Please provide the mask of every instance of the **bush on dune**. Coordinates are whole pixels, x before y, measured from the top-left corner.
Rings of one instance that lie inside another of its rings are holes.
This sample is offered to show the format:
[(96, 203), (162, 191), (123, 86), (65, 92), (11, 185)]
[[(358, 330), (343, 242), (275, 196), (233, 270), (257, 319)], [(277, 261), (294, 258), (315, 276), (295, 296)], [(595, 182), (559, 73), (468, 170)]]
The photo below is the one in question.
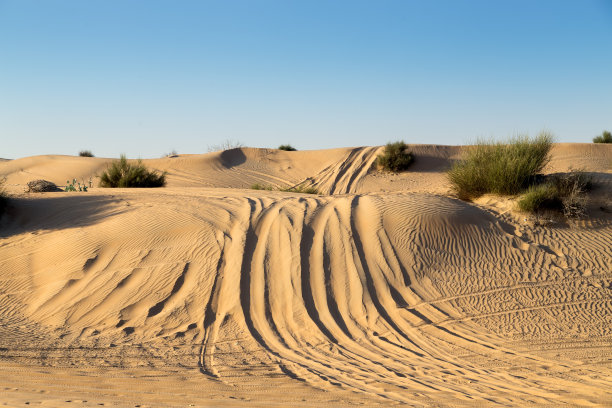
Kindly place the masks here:
[(163, 187), (166, 183), (166, 172), (159, 174), (155, 171), (150, 171), (144, 166), (140, 160), (135, 164), (129, 163), (124, 154), (118, 161), (114, 161), (100, 177), (100, 187), (120, 188), (127, 187)]
[(506, 143), (479, 141), (476, 146), (469, 149), (466, 158), (456, 163), (448, 172), (449, 179), (455, 191), (461, 199), (472, 199), (487, 193), (493, 193), (501, 195), (511, 195), (519, 193), (531, 183), (535, 177), (549, 161), (553, 139), (550, 134), (543, 132), (534, 139), (524, 136), (518, 136), (511, 139)]
[(585, 216), (588, 201), (587, 192), (592, 188), (592, 181), (591, 176), (580, 170), (572, 170), (568, 173), (548, 176), (543, 184), (531, 186), (521, 197), (518, 202), (518, 207), (521, 211), (533, 213), (537, 213), (546, 210), (551, 210), (562, 211), (567, 218), (579, 218)]
[(94, 157), (93, 153), (89, 150), (82, 150), (80, 151), (79, 152), (79, 156), (82, 157)]
[(402, 141), (391, 143), (387, 143), (383, 152), (377, 159), (377, 163), (385, 170), (393, 172), (399, 172), (407, 169), (411, 165), (414, 160), (412, 152), (406, 152), (407, 145)]
[(612, 143), (612, 133), (604, 130), (601, 135), (595, 137), (593, 140), (594, 143)]
[(289, 144), (285, 144), (287, 145), (281, 145), (277, 148), (280, 150), (287, 151), (296, 151), (298, 150)]

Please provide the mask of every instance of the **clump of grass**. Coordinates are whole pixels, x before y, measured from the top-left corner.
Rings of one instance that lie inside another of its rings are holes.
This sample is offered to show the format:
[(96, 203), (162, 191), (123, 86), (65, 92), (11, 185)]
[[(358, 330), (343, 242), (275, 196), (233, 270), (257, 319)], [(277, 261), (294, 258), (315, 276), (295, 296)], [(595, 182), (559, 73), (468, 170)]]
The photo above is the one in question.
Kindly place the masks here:
[(567, 218), (580, 218), (586, 215), (586, 210), (588, 202), (588, 197), (586, 193), (592, 188), (592, 181), (591, 176), (580, 170), (572, 170), (568, 173), (562, 174), (556, 174), (548, 177), (543, 184), (531, 186), (521, 197), (518, 202), (518, 208), (522, 211), (536, 213), (546, 210), (562, 211)]
[(273, 186), (256, 183), (251, 186), (251, 189), (258, 190), (289, 192), (307, 194), (319, 194), (318, 190), (313, 187), (297, 186), (282, 188), (278, 188)]
[(595, 137), (593, 140), (594, 143), (612, 143), (612, 134), (610, 131), (604, 130), (601, 135)]
[(89, 150), (82, 150), (80, 151), (79, 152), (79, 156), (82, 157), (94, 157), (94, 154)]
[(264, 190), (271, 191), (275, 188), (269, 185), (265, 185), (257, 183), (251, 186), (251, 189), (258, 190)]
[(166, 181), (166, 172), (159, 174), (155, 171), (150, 171), (143, 165), (141, 160), (134, 164), (128, 162), (125, 155), (121, 155), (120, 160), (114, 161), (100, 177), (100, 186), (113, 188), (122, 187), (161, 187), (165, 185)]
[(523, 194), (518, 202), (518, 206), (521, 211), (535, 213), (544, 210), (544, 209), (555, 210), (561, 209), (562, 203), (557, 188), (551, 183), (547, 183), (529, 187), (527, 191)]
[(406, 151), (407, 145), (402, 141), (391, 143), (387, 143), (382, 154), (378, 156), (377, 161), (378, 165), (382, 167), (385, 170), (393, 172), (399, 172), (407, 169), (412, 163), (414, 159), (412, 152)]
[(288, 151), (296, 151), (298, 150), (289, 144), (283, 144), (278, 147), (279, 150)]
[(552, 135), (543, 132), (533, 139), (526, 136), (516, 136), (505, 143), (480, 141), (467, 152), (467, 157), (454, 165), (448, 172), (449, 179), (455, 191), (461, 199), (472, 199), (487, 193), (493, 193), (503, 195), (510, 195), (519, 193), (531, 183), (535, 177), (549, 161), (553, 140)]
[(293, 186), (295, 187), (284, 188), (280, 189), (280, 191), (285, 192), (292, 192), (306, 194), (319, 194), (318, 190), (316, 188), (312, 187), (298, 186)]

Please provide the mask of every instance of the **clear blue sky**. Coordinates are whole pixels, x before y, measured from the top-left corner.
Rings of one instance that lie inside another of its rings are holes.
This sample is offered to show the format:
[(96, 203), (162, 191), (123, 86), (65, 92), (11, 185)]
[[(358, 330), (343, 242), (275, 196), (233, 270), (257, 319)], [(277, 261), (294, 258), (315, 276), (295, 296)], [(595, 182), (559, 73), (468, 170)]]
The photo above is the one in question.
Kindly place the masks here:
[(559, 142), (588, 142), (604, 129), (612, 129), (612, 0), (493, 0), (477, 1), (448, 0), (295, 1), (221, 0), (217, 1), (91, 0), (56, 1), (0, 0), (0, 157), (15, 158), (40, 154), (75, 154), (82, 149), (90, 149), (98, 156), (158, 157), (174, 148), (180, 153), (205, 153), (208, 146), (233, 138), (253, 147), (274, 147), (287, 142), (300, 149), (374, 145), (402, 139), (409, 143), (463, 144), (482, 136), (502, 138), (518, 133), (536, 134), (544, 128), (554, 133)]

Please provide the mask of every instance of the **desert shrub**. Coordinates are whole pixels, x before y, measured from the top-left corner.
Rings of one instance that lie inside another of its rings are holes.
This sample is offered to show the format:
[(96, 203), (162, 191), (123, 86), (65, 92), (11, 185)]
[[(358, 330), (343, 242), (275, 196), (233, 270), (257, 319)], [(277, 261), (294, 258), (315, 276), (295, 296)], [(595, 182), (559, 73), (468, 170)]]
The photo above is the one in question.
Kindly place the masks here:
[(552, 183), (547, 183), (529, 187), (527, 191), (522, 195), (518, 202), (518, 206), (521, 211), (534, 213), (546, 209), (561, 209), (562, 205), (562, 202), (557, 189)]
[(507, 143), (480, 141), (474, 146), (468, 150), (466, 158), (454, 164), (447, 174), (454, 189), (460, 198), (465, 199), (475, 198), (487, 193), (494, 193), (502, 195), (510, 195), (519, 193), (531, 183), (535, 177), (549, 161), (553, 138), (550, 134), (543, 132), (534, 139), (524, 136), (517, 136), (510, 139)]
[(407, 169), (414, 160), (413, 154), (406, 151), (407, 145), (402, 141), (391, 143), (387, 143), (383, 152), (377, 159), (377, 163), (385, 170), (393, 172), (399, 172)]
[(80, 151), (79, 152), (79, 156), (84, 157), (94, 157), (94, 154), (89, 150), (82, 150)]
[(151, 171), (146, 168), (140, 159), (136, 164), (129, 163), (123, 154), (120, 159), (114, 162), (104, 171), (100, 177), (100, 186), (103, 187), (161, 187), (165, 185), (166, 181), (166, 172), (159, 174), (155, 171)]
[(583, 171), (579, 170), (572, 170), (568, 173), (555, 175), (552, 178), (555, 185), (561, 198), (562, 204), (562, 209), (565, 216), (569, 218), (580, 218), (586, 215), (588, 200), (587, 192), (592, 189), (592, 177)]
[(549, 176), (543, 184), (532, 186), (521, 197), (518, 202), (518, 206), (521, 211), (535, 213), (545, 210), (560, 210), (567, 218), (579, 218), (585, 215), (588, 202), (588, 197), (586, 193), (592, 188), (592, 180), (591, 176), (580, 170), (572, 170), (568, 173), (560, 174), (556, 174)]
[(604, 130), (601, 135), (595, 137), (593, 140), (594, 143), (612, 143), (612, 133), (608, 131)]
[(549, 176), (550, 179), (558, 190), (560, 195), (564, 197), (578, 191), (584, 193), (588, 192), (592, 187), (592, 176), (586, 173), (582, 170), (576, 170), (574, 169), (567, 173), (557, 174)]
[(288, 151), (296, 151), (298, 150), (289, 144), (284, 145), (280, 145), (278, 148), (279, 150)]

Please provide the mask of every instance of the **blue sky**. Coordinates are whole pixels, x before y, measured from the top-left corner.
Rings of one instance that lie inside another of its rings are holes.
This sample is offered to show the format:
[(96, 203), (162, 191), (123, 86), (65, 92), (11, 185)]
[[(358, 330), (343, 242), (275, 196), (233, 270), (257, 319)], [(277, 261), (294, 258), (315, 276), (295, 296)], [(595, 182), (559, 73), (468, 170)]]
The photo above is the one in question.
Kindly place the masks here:
[(274, 147), (287, 142), (302, 150), (379, 144), (402, 139), (408, 143), (465, 144), (479, 137), (504, 138), (520, 132), (534, 135), (546, 128), (561, 142), (588, 142), (604, 129), (612, 129), (612, 0), (470, 1), (412, 0), (195, 1), (113, 0), (59, 1), (0, 0), (0, 157), (15, 158), (40, 154), (73, 154), (88, 148), (101, 157), (158, 157), (174, 148), (180, 153), (204, 153), (208, 146), (232, 139), (254, 147)]

